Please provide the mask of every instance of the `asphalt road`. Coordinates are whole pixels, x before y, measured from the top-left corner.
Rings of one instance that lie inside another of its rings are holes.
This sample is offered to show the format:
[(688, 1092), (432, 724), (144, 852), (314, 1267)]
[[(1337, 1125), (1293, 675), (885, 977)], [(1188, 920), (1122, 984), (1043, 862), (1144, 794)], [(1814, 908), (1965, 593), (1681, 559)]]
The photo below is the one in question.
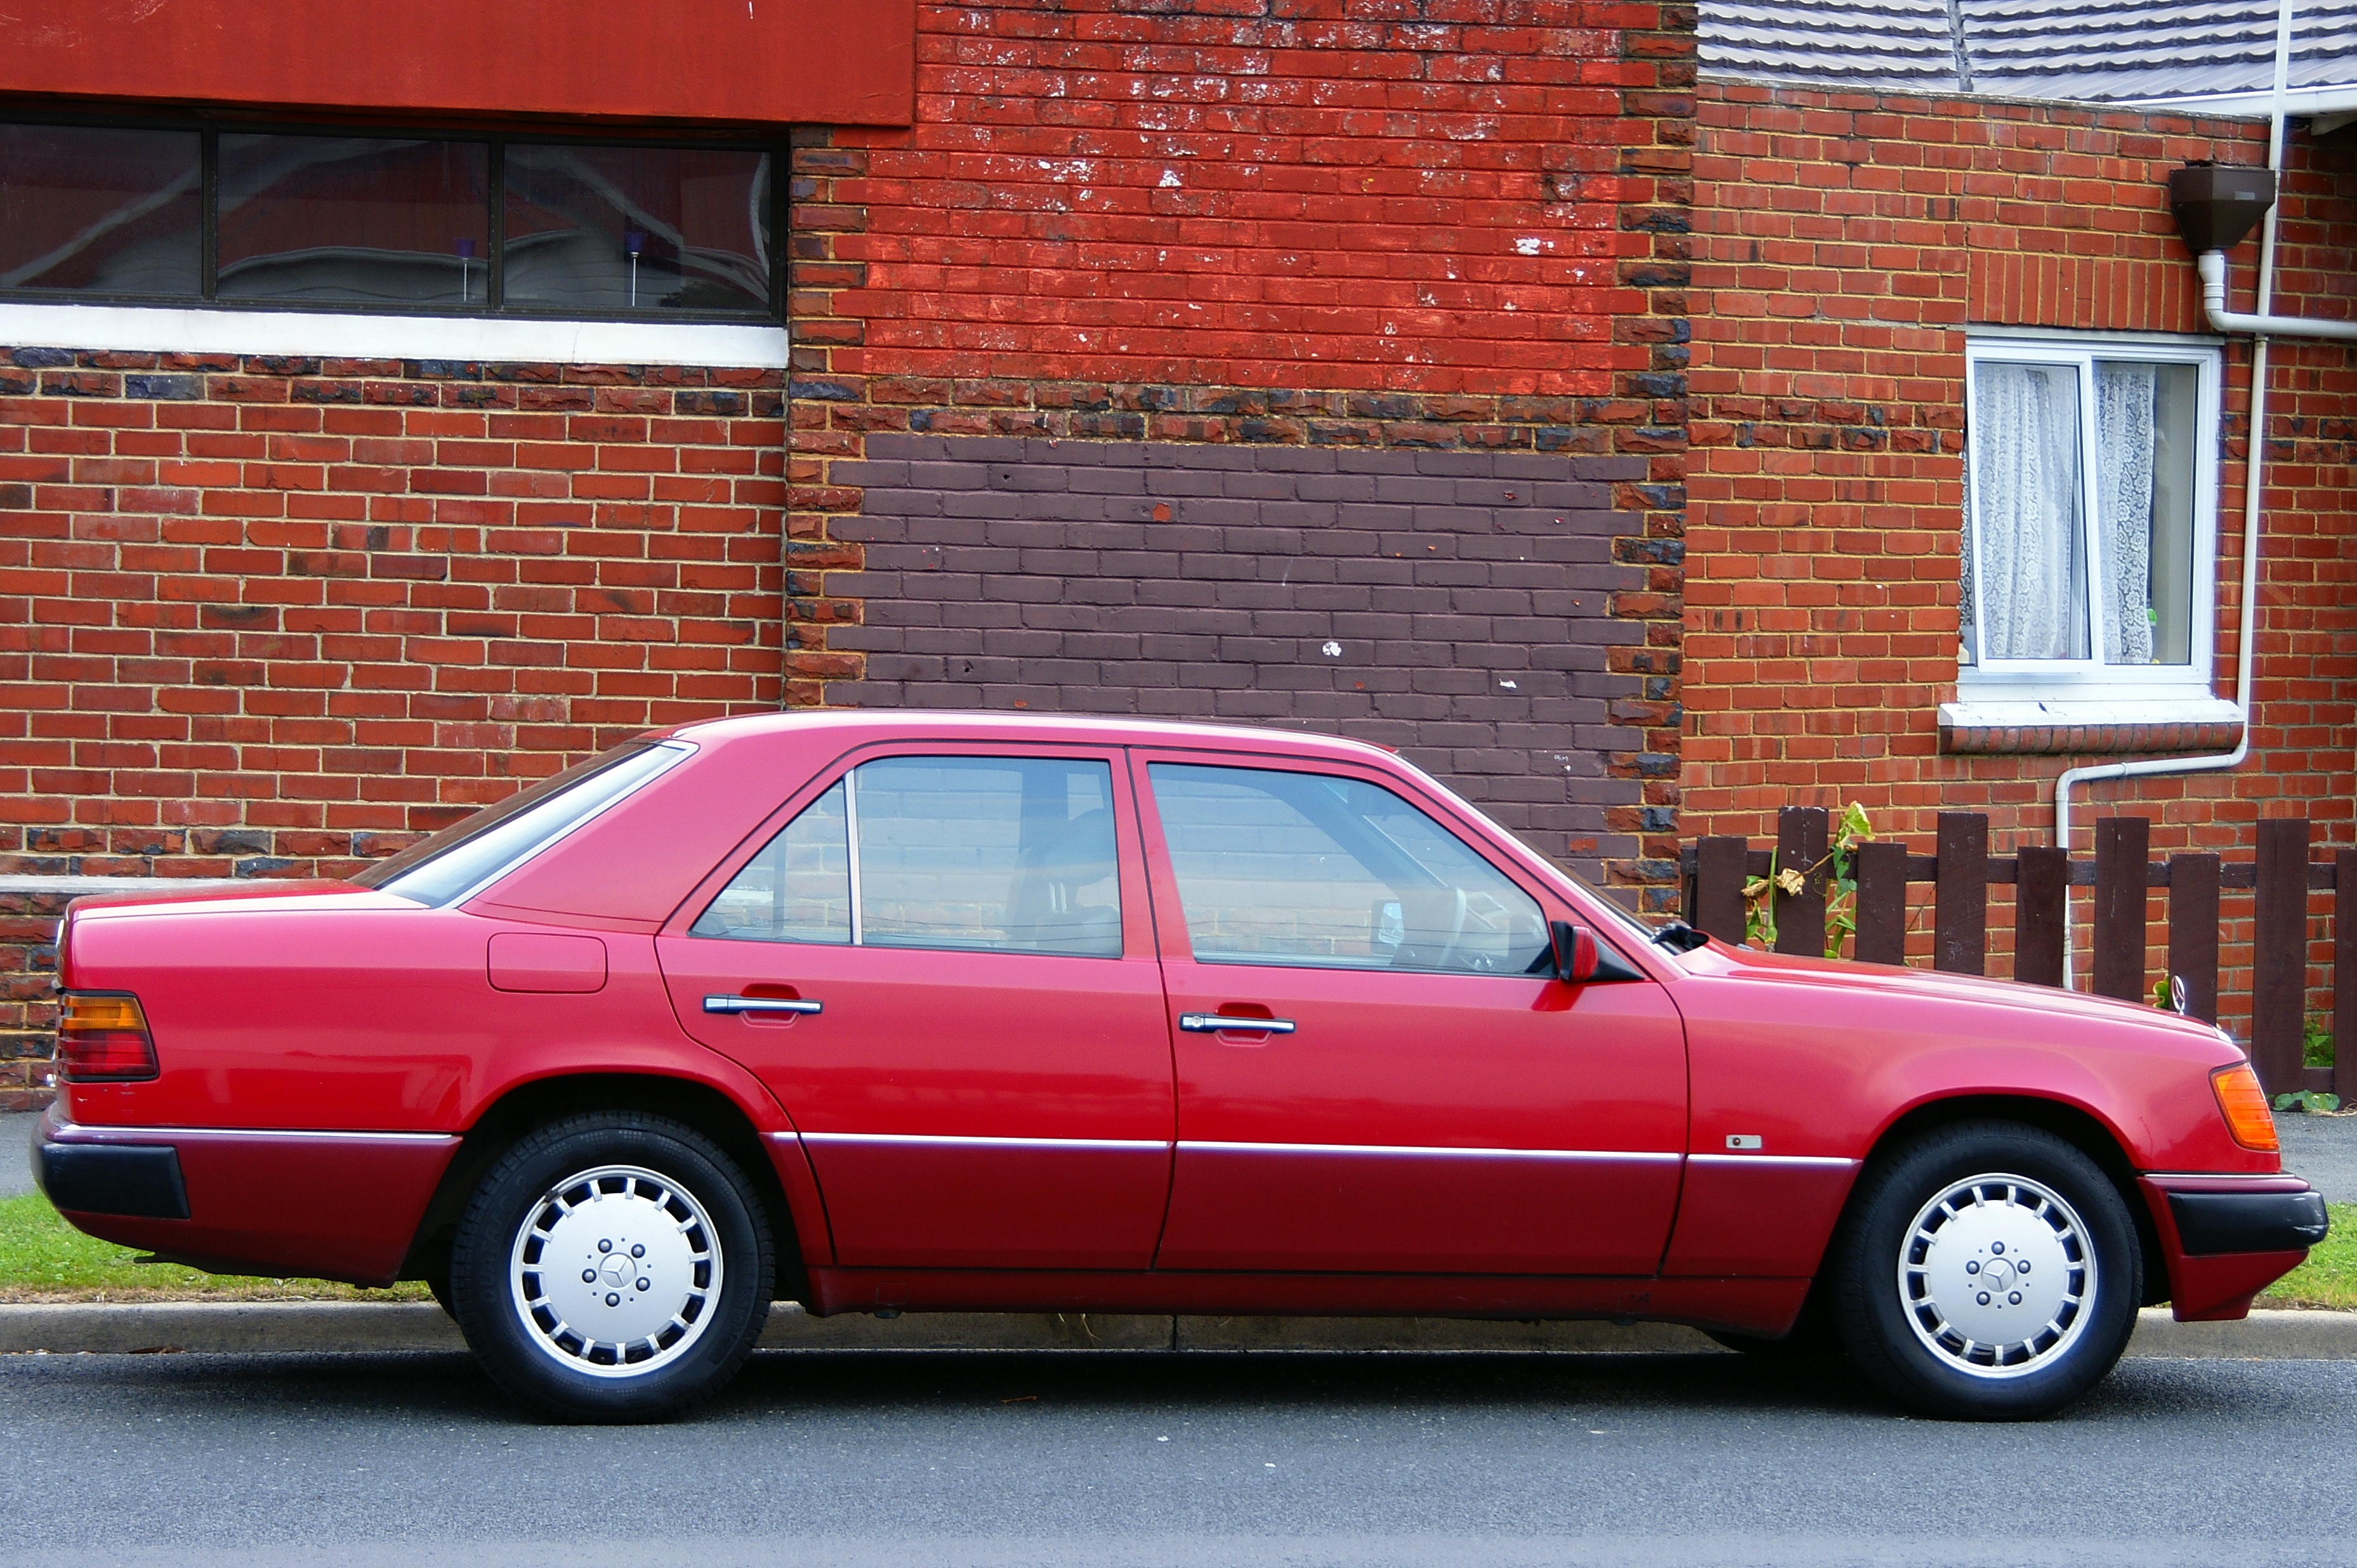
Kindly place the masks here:
[(593, 1430), (522, 1422), (462, 1358), (11, 1357), (0, 1359), (0, 1561), (45, 1564), (581, 1565), (793, 1563), (795, 1568), (1383, 1564), (2030, 1565), (2357, 1563), (2345, 1501), (2357, 1492), (2357, 1444), (2347, 1441), (2357, 1363), (2133, 1361), (2065, 1418), (2037, 1424), (1975, 1427), (1899, 1417), (1840, 1370), (1803, 1370), (1731, 1357), (966, 1355), (767, 1354), (699, 1418), (669, 1426)]

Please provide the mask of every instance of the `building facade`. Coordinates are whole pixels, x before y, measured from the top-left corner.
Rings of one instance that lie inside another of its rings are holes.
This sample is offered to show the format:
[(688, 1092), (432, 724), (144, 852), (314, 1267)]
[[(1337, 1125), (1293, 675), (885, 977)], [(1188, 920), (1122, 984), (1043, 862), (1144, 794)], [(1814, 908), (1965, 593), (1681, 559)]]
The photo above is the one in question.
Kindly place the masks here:
[[(2282, 336), (2271, 341), (2261, 451), (2255, 638), (2248, 712), (2235, 703), (2251, 429), (2252, 338), (2213, 330), (2169, 202), (2169, 175), (2190, 162), (2266, 167), (2276, 9), (2153, 7), (2117, 38), (2032, 36), (2035, 12), (1900, 5), (1846, 7), (1846, 27), (1820, 37), (1789, 5), (1706, 8), (1697, 117), (1691, 477), (1683, 695), (1682, 832), (1773, 837), (1779, 806), (1861, 804), (1877, 830), (1929, 853), (1937, 812), (1986, 812), (1994, 853), (2052, 842), (2062, 772), (2116, 760), (2220, 756), (2247, 738), (2248, 760), (2233, 769), (2091, 781), (2073, 796), (2075, 853), (2090, 853), (2093, 819), (2115, 812), (2152, 818), (2154, 854), (2196, 849), (2249, 860), (2261, 817), (2312, 818), (2319, 849), (2350, 843), (2357, 775), (2357, 561), (2350, 529), (2357, 385), (2348, 344)], [(2296, 48), (2271, 305), (2254, 306), (2260, 233), (2230, 252), (2231, 308), (2347, 322), (2357, 316), (2357, 148), (2334, 118), (2350, 70), (2345, 16), (2327, 6)], [(2008, 973), (2009, 889), (1992, 887), (1993, 973)], [(2244, 915), (2229, 908), (2228, 970), (2249, 963)], [(2221, 983), (2230, 1026), (2247, 1004), (2248, 973)], [(2329, 994), (2330, 950), (2318, 944), (2314, 994)], [(2167, 971), (2158, 924), (2147, 972)]]

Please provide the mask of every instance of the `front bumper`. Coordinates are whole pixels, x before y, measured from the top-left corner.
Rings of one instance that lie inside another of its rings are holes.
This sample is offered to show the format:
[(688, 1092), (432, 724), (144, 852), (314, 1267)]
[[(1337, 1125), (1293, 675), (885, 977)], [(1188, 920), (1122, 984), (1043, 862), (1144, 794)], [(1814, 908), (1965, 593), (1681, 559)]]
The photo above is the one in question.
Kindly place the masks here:
[(2308, 1250), (2323, 1241), (2330, 1229), (2323, 1195), (2312, 1190), (2295, 1192), (2169, 1191), (2168, 1197), (2183, 1250), (2190, 1256), (2203, 1257), (2225, 1254)]
[(2227, 1176), (2190, 1173), (2148, 1175), (2139, 1178), (2161, 1247), (2174, 1316), (2180, 1321), (2235, 1320), (2246, 1316), (2255, 1294), (2305, 1261), (2308, 1249), (2324, 1238), (2329, 1226), (2322, 1197), (2298, 1177), (2288, 1176)]

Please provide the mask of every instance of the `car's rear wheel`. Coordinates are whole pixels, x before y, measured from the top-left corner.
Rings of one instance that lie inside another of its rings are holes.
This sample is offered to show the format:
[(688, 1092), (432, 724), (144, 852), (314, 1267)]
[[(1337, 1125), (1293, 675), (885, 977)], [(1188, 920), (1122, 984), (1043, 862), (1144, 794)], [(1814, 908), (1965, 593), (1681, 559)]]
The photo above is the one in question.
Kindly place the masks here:
[(450, 1254), (450, 1305), (470, 1346), (493, 1379), (515, 1397), (546, 1412), (571, 1420), (634, 1421), (668, 1416), (720, 1388), (740, 1366), (764, 1326), (774, 1278), (773, 1251), (758, 1197), (742, 1171), (714, 1143), (681, 1122), (610, 1112), (576, 1116), (528, 1134), (490, 1167), (460, 1217)]
[(1834, 1260), (1832, 1305), (1851, 1356), (1867, 1377), (1903, 1402), (1928, 1413), (1960, 1419), (2022, 1419), (2048, 1414), (2083, 1394), (2107, 1373), (2127, 1346), (2143, 1289), (2136, 1229), (2119, 1190), (2084, 1153), (2053, 1133), (2015, 1123), (1981, 1122), (1938, 1129), (1894, 1151), (1866, 1176)]

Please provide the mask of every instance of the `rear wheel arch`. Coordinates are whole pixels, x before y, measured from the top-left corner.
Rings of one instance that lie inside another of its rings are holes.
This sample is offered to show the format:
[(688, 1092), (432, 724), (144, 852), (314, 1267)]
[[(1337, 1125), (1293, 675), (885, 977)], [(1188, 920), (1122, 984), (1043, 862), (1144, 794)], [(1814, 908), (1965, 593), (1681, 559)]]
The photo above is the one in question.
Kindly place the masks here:
[[(1880, 1160), (1936, 1128), (1964, 1122), (2008, 1121), (2034, 1127), (2063, 1139), (2090, 1158), (2116, 1188), (2136, 1225), (2137, 1242), (2145, 1259), (2143, 1306), (2167, 1301), (2169, 1288), (2159, 1235), (2134, 1165), (2115, 1132), (2095, 1115), (2070, 1102), (2031, 1095), (1975, 1094), (1953, 1096), (1926, 1101), (1909, 1110), (1883, 1130), (1861, 1165), (1861, 1176)], [(1837, 1237), (1852, 1219), (1863, 1180), (1855, 1183), (1835, 1233)]]
[(777, 1294), (780, 1299), (801, 1299), (808, 1291), (802, 1251), (789, 1202), (758, 1128), (741, 1107), (721, 1090), (694, 1080), (659, 1074), (604, 1072), (554, 1076), (520, 1084), (486, 1107), (467, 1132), (425, 1210), (399, 1277), (440, 1283), (447, 1275), (448, 1251), (460, 1214), (476, 1188), (502, 1154), (533, 1131), (575, 1114), (597, 1112), (639, 1112), (676, 1122), (703, 1133), (737, 1162), (760, 1198), (777, 1257)]

